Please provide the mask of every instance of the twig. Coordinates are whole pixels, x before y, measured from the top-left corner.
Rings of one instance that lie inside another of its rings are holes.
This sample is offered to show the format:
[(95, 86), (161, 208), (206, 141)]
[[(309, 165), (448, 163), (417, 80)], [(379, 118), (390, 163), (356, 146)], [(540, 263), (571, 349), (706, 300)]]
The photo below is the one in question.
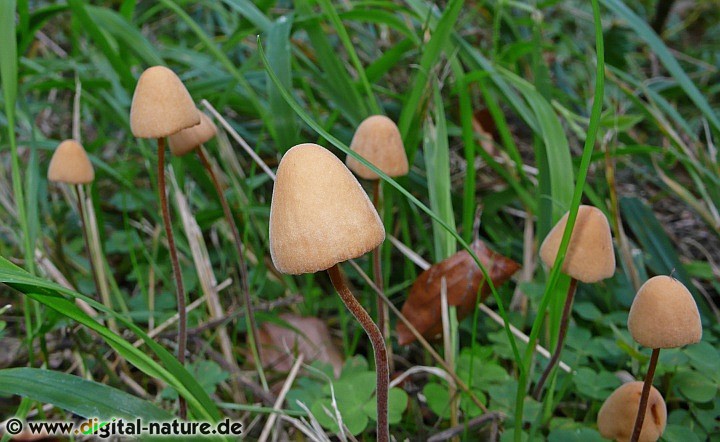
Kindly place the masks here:
[(505, 418), (506, 417), (503, 413), (497, 412), (490, 412), (474, 418), (467, 422), (456, 426), (435, 434), (426, 440), (429, 442), (439, 442), (448, 440), (464, 432), (466, 428), (470, 429), (491, 422), (496, 422)]

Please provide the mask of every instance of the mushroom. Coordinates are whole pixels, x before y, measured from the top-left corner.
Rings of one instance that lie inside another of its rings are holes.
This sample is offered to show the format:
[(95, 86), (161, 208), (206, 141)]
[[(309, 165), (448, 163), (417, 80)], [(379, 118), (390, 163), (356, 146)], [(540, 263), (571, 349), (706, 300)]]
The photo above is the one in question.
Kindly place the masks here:
[[(374, 115), (365, 119), (358, 127), (351, 142), (350, 148), (386, 174), (391, 177), (403, 176), (407, 174), (409, 170), (408, 161), (399, 129), (391, 119), (382, 115)], [(346, 161), (347, 167), (363, 179), (378, 180), (380, 176), (351, 156), (347, 156)]]
[(54, 153), (51, 159), (48, 170), (48, 180), (55, 182), (60, 182), (75, 185), (90, 184), (94, 179), (94, 169), (83, 146), (75, 140), (69, 139), (60, 143)]
[(324, 148), (315, 144), (300, 144), (287, 151), (280, 162), (272, 196), (269, 226), (269, 238), (272, 261), (279, 271), (288, 274), (312, 273), (327, 270), (333, 285), (348, 309), (359, 322), (370, 339), (374, 350), (377, 375), (377, 440), (385, 442), (389, 440), (387, 406), (389, 377), (387, 354), (383, 338), (377, 326), (348, 288), (337, 264), (370, 252), (384, 241), (385, 231), (378, 214), (357, 180), (338, 158)]
[[(384, 115), (374, 115), (365, 119), (358, 127), (351, 142), (350, 148), (390, 177), (405, 176), (409, 170), (408, 160), (400, 132), (394, 121)], [(378, 175), (349, 154), (346, 159), (346, 166), (360, 177), (369, 180), (373, 180), (373, 202), (377, 211), (382, 213), (381, 190), (381, 181)], [(379, 248), (373, 251), (372, 259), (374, 283), (381, 292), (384, 288), (381, 265), (381, 252)], [(386, 339), (389, 335), (389, 323), (385, 320), (389, 315), (388, 306), (378, 297), (377, 301), (378, 317), (378, 326)], [(392, 356), (389, 361), (392, 365)], [(392, 347), (388, 347), (389, 352)]]
[[(198, 110), (200, 117), (200, 123), (173, 134), (168, 137), (169, 147), (172, 154), (176, 156), (183, 156), (191, 152), (216, 136), (217, 132), (217, 128), (210, 118), (204, 113)], [(198, 148), (198, 153), (202, 150)]]
[[(626, 383), (615, 390), (604, 402), (598, 414), (597, 420), (598, 430), (602, 436), (620, 442), (627, 442), (631, 438), (643, 387), (643, 382), (636, 381)], [(665, 401), (658, 390), (652, 387), (650, 391), (648, 403), (649, 407), (645, 412), (643, 430), (642, 442), (654, 442), (660, 438), (666, 426), (667, 412)]]
[(84, 243), (95, 287), (97, 292), (103, 294), (103, 302), (107, 307), (111, 307), (109, 296), (106, 297), (99, 281), (98, 275), (91, 252), (89, 236), (85, 216), (83, 184), (91, 184), (94, 180), (94, 169), (83, 146), (77, 140), (69, 139), (60, 143), (52, 155), (48, 170), (47, 179), (52, 182), (64, 183), (72, 186), (77, 200), (77, 208), (83, 234)]
[[(615, 273), (615, 258), (610, 227), (606, 216), (596, 207), (581, 204), (578, 209), (577, 216), (566, 252), (561, 271), (572, 278), (568, 290), (562, 314), (558, 339), (553, 355), (536, 386), (533, 395), (539, 401), (544, 384), (556, 365), (561, 353), (571, 314), (573, 300), (578, 281), (586, 283), (594, 283), (610, 277)], [(569, 216), (568, 211), (551, 230), (540, 247), (540, 257), (547, 267), (552, 267), (556, 259)]]
[(683, 284), (672, 277), (660, 275), (650, 279), (643, 284), (638, 291), (630, 309), (628, 320), (628, 328), (635, 341), (642, 345), (653, 349), (645, 380), (632, 439), (633, 442), (639, 440), (645, 415), (642, 411), (646, 408), (661, 347), (662, 348), (674, 348), (692, 344), (699, 342), (702, 337), (702, 327), (699, 312), (693, 296)]
[[(158, 191), (175, 281), (178, 307), (178, 361), (184, 365), (187, 339), (186, 301), (183, 284), (171, 222), (166, 192), (164, 163), (165, 159), (165, 137), (200, 123), (200, 115), (189, 93), (182, 82), (172, 70), (162, 66), (155, 66), (145, 70), (139, 78), (133, 97), (130, 114), (131, 132), (138, 138), (157, 138), (158, 152)], [(179, 416), (184, 419), (187, 413), (185, 400), (180, 396)]]
[(225, 219), (231, 230), (238, 257), (238, 271), (242, 293), (246, 307), (245, 311), (252, 354), (262, 383), (266, 384), (261, 355), (262, 350), (259, 341), (259, 334), (252, 305), (248, 284), (247, 268), (243, 251), (243, 246), (237, 225), (231, 211), (221, 184), (205, 151), (203, 144), (215, 137), (217, 133), (217, 127), (206, 114), (198, 110), (200, 117), (200, 124), (182, 130), (168, 137), (168, 142), (171, 153), (177, 156), (183, 156), (191, 152), (196, 151), (205, 169), (212, 181), (223, 210)]

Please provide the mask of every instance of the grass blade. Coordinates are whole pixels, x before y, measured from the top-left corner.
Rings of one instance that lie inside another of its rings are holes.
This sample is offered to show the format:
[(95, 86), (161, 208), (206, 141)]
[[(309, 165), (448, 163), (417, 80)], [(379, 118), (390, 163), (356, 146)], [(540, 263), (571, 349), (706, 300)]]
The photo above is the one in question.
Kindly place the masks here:
[[(429, 192), (430, 208), (442, 218), (447, 225), (455, 226), (455, 222), (452, 203), (450, 175), (450, 156), (449, 152), (447, 128), (442, 98), (438, 84), (434, 81), (433, 88), (434, 121), (428, 118), (425, 125), (423, 145)], [(439, 262), (449, 257), (456, 252), (456, 239), (451, 235), (439, 224), (434, 221), (433, 226), (433, 234), (435, 250), (435, 261)]]
[(601, 0), (604, 5), (611, 10), (618, 16), (626, 21), (629, 28), (633, 30), (640, 38), (644, 40), (675, 79), (688, 96), (702, 112), (716, 131), (720, 132), (720, 121), (717, 115), (701, 92), (700, 92), (661, 39), (644, 20), (637, 15), (621, 0)]
[(61, 372), (32, 368), (13, 368), (0, 371), (0, 393), (23, 396), (44, 403), (48, 403), (86, 418), (99, 418), (103, 420), (114, 418), (122, 418), (134, 421), (137, 418), (156, 421), (166, 421), (172, 419), (172, 415), (166, 411), (149, 402), (112, 387)]

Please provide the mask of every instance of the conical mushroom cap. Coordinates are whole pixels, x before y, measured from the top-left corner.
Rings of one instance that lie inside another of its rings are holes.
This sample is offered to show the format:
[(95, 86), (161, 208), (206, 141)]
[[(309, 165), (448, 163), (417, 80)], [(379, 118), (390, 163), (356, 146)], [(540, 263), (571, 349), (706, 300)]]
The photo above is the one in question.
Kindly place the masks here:
[[(611, 233), (609, 223), (602, 211), (592, 206), (580, 205), (577, 217), (563, 264), (562, 272), (584, 283), (593, 283), (611, 277), (615, 271), (615, 259)], [(569, 214), (568, 211), (552, 229), (543, 242), (540, 249), (540, 257), (549, 268), (553, 265), (557, 255)]]
[[(407, 174), (409, 170), (408, 161), (400, 133), (396, 124), (390, 119), (381, 115), (375, 115), (367, 118), (359, 125), (352, 140), (350, 148), (366, 159), (390, 177), (402, 176)], [(346, 160), (347, 167), (362, 178), (372, 180), (380, 179), (378, 175), (349, 155)]]
[(199, 111), (200, 115), (200, 124), (182, 130), (173, 134), (168, 137), (169, 147), (173, 155), (182, 156), (192, 151), (202, 144), (215, 137), (217, 130), (216, 126), (207, 115)]
[(695, 301), (691, 294), (683, 284), (677, 280), (668, 276), (655, 276), (644, 283), (638, 291), (635, 297), (629, 313), (628, 322), (628, 328), (635, 341), (646, 347), (655, 349), (660, 348), (673, 348), (696, 343), (702, 339), (702, 327), (699, 312)]
[(62, 141), (53, 154), (48, 169), (48, 180), (55, 182), (60, 182), (72, 184), (86, 184), (94, 181), (94, 169), (82, 145), (73, 139)]
[(189, 93), (182, 82), (173, 71), (163, 66), (155, 66), (145, 70), (139, 79), (134, 93), (130, 115), (130, 122), (133, 135), (139, 138), (160, 138), (165, 137), (200, 123), (200, 113), (197, 109)]
[[(644, 382), (637, 381), (627, 383), (616, 389), (604, 402), (598, 414), (597, 422), (599, 431), (602, 436), (620, 442), (630, 441), (638, 412), (640, 398)], [(667, 410), (664, 399), (656, 388), (651, 387), (639, 442), (654, 442), (660, 438), (666, 426)]]
[(312, 273), (330, 268), (337, 263), (361, 256), (381, 244), (385, 237), (384, 227), (375, 209), (357, 180), (339, 159), (326, 149), (315, 144), (300, 144), (287, 151), (279, 164), (272, 197), (269, 228), (270, 249), (273, 262), (279, 271), (290, 274)]

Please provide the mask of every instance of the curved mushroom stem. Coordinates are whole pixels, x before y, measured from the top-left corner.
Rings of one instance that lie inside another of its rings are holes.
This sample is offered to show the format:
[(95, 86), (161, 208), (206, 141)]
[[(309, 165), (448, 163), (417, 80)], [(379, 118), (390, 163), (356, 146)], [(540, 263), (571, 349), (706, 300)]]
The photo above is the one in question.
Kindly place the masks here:
[(559, 361), (561, 352), (564, 345), (564, 341), (566, 336), (572, 309), (573, 301), (578, 281), (572, 277), (568, 290), (562, 314), (558, 340), (552, 356), (533, 392), (533, 396), (536, 400), (540, 401), (543, 388), (545, 383)]
[[(166, 192), (165, 175), (165, 138), (158, 138), (158, 189), (163, 219), (175, 281), (178, 310), (178, 360), (184, 367), (187, 341), (187, 329), (186, 302), (181, 270), (179, 264), (175, 242), (171, 222)], [(187, 405), (185, 399), (179, 395), (179, 415), (181, 419), (187, 419)]]
[(250, 342), (252, 352), (261, 382), (267, 392), (267, 384), (262, 365), (261, 350), (258, 338), (258, 331), (249, 290), (248, 283), (247, 269), (243, 251), (243, 246), (237, 225), (234, 219), (221, 185), (213, 168), (205, 153), (201, 145), (197, 150), (201, 161), (212, 181), (221, 204), (227, 222), (230, 226), (236, 248), (238, 259), (238, 270), (240, 279), (240, 283), (246, 309), (246, 319), (248, 323), (248, 331), (250, 335)]
[(377, 379), (377, 442), (389, 442), (388, 414), (388, 394), (389, 380), (388, 361), (386, 349), (382, 335), (370, 316), (356, 299), (347, 286), (337, 264), (327, 270), (333, 285), (348, 309), (358, 321), (370, 339), (374, 350)]
[(631, 442), (637, 442), (639, 439), (643, 425), (650, 392), (659, 355), (660, 349), (653, 349), (653, 350), (649, 364), (648, 371), (645, 378), (640, 400), (633, 433), (631, 438)]

